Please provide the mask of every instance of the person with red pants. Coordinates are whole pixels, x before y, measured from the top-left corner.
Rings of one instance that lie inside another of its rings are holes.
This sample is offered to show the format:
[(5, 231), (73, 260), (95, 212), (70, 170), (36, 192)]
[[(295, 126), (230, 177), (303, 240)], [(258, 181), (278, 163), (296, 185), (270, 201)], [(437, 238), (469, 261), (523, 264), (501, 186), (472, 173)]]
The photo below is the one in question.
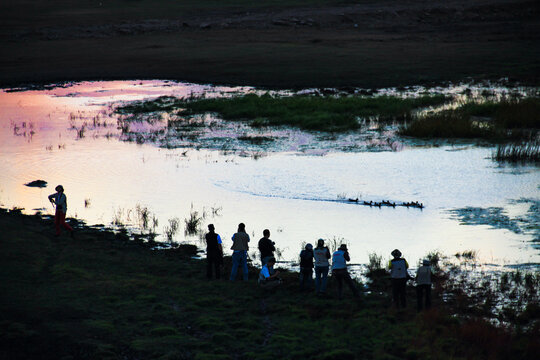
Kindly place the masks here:
[(64, 193), (64, 189), (62, 185), (58, 185), (55, 189), (56, 193), (49, 195), (48, 198), (51, 203), (56, 206), (55, 219), (56, 236), (60, 236), (61, 232), (61, 226), (63, 226), (66, 230), (70, 231), (71, 237), (73, 237), (73, 229), (70, 225), (65, 222), (65, 220), (67, 209), (67, 198)]

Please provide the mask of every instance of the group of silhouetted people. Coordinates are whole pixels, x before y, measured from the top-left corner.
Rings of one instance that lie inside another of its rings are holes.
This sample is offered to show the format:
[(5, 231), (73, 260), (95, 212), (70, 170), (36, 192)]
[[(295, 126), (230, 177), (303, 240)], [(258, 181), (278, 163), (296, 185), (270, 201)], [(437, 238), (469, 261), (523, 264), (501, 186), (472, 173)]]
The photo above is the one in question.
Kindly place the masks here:
[[(397, 248), (390, 253), (394, 257), (389, 262), (388, 267), (391, 276), (392, 288), (393, 302), (396, 308), (406, 308), (406, 285), (408, 280), (413, 278), (409, 275), (408, 270), (409, 266), (406, 260), (402, 258), (402, 254)], [(427, 309), (431, 307), (431, 291), (432, 275), (433, 271), (431, 267), (431, 263), (428, 259), (424, 259), (421, 266), (417, 270), (416, 276), (417, 308), (420, 311), (423, 307)]]
[[(349, 287), (354, 297), (359, 297), (360, 293), (350, 275), (347, 269), (347, 263), (350, 259), (347, 247), (344, 243), (331, 254), (323, 239), (319, 239), (315, 248), (309, 242), (300, 253), (300, 290), (311, 290), (313, 282), (313, 275), (315, 271), (315, 288), (317, 295), (322, 296), (326, 294), (327, 280), (330, 269), (337, 284), (338, 297), (341, 299), (343, 295), (343, 282)], [(258, 245), (262, 267), (259, 274), (258, 283), (261, 288), (274, 288), (283, 282), (274, 266), (277, 263), (273, 253), (276, 251), (275, 244), (270, 238), (270, 231), (265, 229)], [(406, 307), (406, 285), (408, 280), (413, 278), (408, 273), (409, 266), (399, 250), (395, 249), (391, 254), (393, 258), (388, 264), (391, 280), (393, 302), (397, 309)], [(230, 276), (230, 281), (235, 281), (238, 274), (238, 268), (242, 268), (242, 277), (244, 281), (248, 281), (248, 266), (247, 261), (250, 238), (245, 229), (245, 224), (239, 223), (237, 232), (232, 236), (232, 266)], [(210, 280), (214, 273), (217, 280), (221, 278), (220, 268), (223, 263), (223, 250), (221, 236), (215, 232), (214, 224), (209, 224), (206, 236), (207, 276)], [(418, 310), (431, 307), (431, 293), (432, 271), (429, 260), (423, 260), (422, 266), (418, 268), (416, 276), (417, 287)], [(56, 236), (60, 236), (62, 226), (73, 236), (73, 228), (65, 222), (67, 207), (67, 200), (62, 184), (55, 187), (56, 193), (49, 195), (49, 199), (56, 208), (55, 215)]]
[(359, 292), (347, 269), (347, 261), (350, 261), (347, 246), (343, 243), (331, 256), (329, 248), (325, 246), (323, 238), (317, 241), (317, 246), (314, 250), (312, 244), (306, 244), (304, 249), (300, 252), (300, 290), (310, 290), (313, 279), (313, 272), (315, 269), (315, 287), (317, 295), (324, 295), (326, 291), (327, 278), (330, 270), (330, 257), (332, 260), (331, 270), (333, 278), (336, 278), (338, 289), (338, 298), (342, 298), (343, 283), (347, 284), (355, 297), (360, 297)]
[[(360, 293), (347, 268), (347, 262), (351, 260), (347, 247), (344, 243), (331, 254), (323, 239), (319, 239), (315, 248), (309, 242), (300, 253), (300, 263), (299, 286), (301, 291), (311, 290), (313, 285), (313, 273), (315, 273), (315, 290), (317, 295), (324, 296), (326, 292), (328, 275), (330, 271), (337, 284), (337, 292), (340, 300), (343, 296), (343, 283), (348, 286), (354, 297), (360, 297)], [(279, 271), (274, 268), (276, 261), (274, 254), (276, 250), (275, 244), (270, 238), (270, 230), (264, 229), (262, 237), (258, 243), (262, 268), (259, 273), (258, 283), (261, 288), (270, 289), (279, 286), (282, 282)], [(406, 285), (408, 280), (412, 279), (408, 271), (409, 266), (399, 250), (395, 249), (391, 254), (394, 258), (387, 263), (391, 279), (393, 303), (397, 309), (406, 308)], [(245, 229), (245, 224), (240, 223), (237, 231), (232, 237), (232, 266), (229, 281), (235, 281), (238, 274), (238, 268), (242, 268), (242, 277), (244, 281), (248, 281), (248, 268), (247, 261), (250, 238)], [(223, 261), (223, 251), (221, 238), (215, 231), (214, 225), (210, 224), (208, 227), (209, 231), (206, 235), (207, 250), (207, 275), (210, 280), (214, 271), (216, 279), (221, 277), (219, 268)], [(422, 266), (418, 268), (416, 276), (418, 305), (418, 310), (431, 307), (431, 291), (432, 271), (429, 260), (423, 260)]]

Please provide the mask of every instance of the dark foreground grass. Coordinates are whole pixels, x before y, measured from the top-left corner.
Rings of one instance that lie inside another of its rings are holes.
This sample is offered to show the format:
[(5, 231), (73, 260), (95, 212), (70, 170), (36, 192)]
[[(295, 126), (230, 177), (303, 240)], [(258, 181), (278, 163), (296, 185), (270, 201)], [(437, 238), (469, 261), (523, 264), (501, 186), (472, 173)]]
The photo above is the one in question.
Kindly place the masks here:
[[(363, 296), (362, 301), (353, 300), (347, 291), (345, 300), (339, 301), (332, 297), (320, 299), (297, 290), (297, 274), (285, 273), (285, 285), (275, 293), (266, 293), (257, 288), (255, 281), (256, 269), (250, 269), (250, 282), (207, 281), (204, 276), (204, 262), (191, 259), (196, 250), (193, 246), (182, 246), (172, 250), (154, 251), (143, 243), (126, 240), (110, 232), (103, 232), (79, 226), (75, 240), (66, 237), (53, 238), (53, 222), (36, 217), (0, 212), (0, 225), (2, 229), (0, 287), (0, 358), (5, 359), (326, 359), (476, 359), (531, 359), (539, 350), (537, 340), (538, 329), (524, 330), (514, 334), (502, 328), (496, 328), (482, 320), (466, 320), (447, 314), (439, 300), (435, 299), (436, 309), (419, 315), (411, 309), (399, 313), (389, 310), (388, 281), (380, 281), (373, 288), (373, 293)], [(230, 268), (230, 259), (226, 257), (226, 273)], [(409, 293), (409, 302), (415, 300)]]
[(540, 128), (540, 98), (534, 97), (520, 99), (504, 99), (500, 101), (472, 102), (466, 103), (456, 109), (443, 111), (419, 117), (410, 123), (403, 126), (399, 132), (403, 135), (424, 138), (477, 138), (500, 139), (523, 139), (534, 138)]
[(156, 111), (169, 111), (182, 107), (184, 115), (189, 115), (210, 112), (216, 113), (225, 120), (249, 121), (252, 126), (278, 126), (283, 125), (292, 126), (307, 130), (328, 131), (345, 131), (359, 128), (358, 118), (377, 118), (383, 120), (405, 120), (410, 118), (413, 110), (422, 107), (435, 105), (443, 103), (446, 99), (443, 95), (424, 96), (417, 98), (404, 98), (388, 96), (374, 97), (360, 97), (356, 96), (338, 97), (329, 96), (325, 97), (315, 96), (280, 96), (248, 94), (243, 96), (229, 98), (209, 99), (196, 99), (189, 101), (175, 100), (169, 97), (163, 97), (155, 100), (130, 104), (116, 109), (122, 113), (140, 113)]

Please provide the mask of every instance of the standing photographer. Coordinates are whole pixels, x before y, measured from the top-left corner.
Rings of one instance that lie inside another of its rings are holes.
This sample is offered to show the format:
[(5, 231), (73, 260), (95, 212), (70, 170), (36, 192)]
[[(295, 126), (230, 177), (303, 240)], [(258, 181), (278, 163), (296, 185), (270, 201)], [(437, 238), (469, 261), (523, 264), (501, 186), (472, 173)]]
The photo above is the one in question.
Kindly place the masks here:
[(65, 221), (66, 214), (67, 210), (67, 198), (64, 193), (64, 189), (62, 185), (58, 185), (55, 189), (57, 192), (48, 196), (49, 201), (56, 207), (55, 215), (55, 219), (56, 237), (60, 236), (61, 232), (61, 225), (70, 232), (71, 237), (74, 236), (73, 232), (73, 228), (68, 224)]

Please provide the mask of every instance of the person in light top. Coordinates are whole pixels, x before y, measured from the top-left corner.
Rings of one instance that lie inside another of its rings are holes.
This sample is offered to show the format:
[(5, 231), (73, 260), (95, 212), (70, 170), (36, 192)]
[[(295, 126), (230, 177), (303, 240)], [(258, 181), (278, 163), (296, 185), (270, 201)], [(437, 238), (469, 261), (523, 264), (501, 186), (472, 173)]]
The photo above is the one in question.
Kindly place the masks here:
[(220, 265), (222, 264), (223, 254), (222, 245), (222, 241), (219, 234), (215, 233), (215, 228), (213, 224), (209, 224), (208, 227), (209, 232), (205, 236), (207, 246), (206, 250), (207, 256), (207, 278), (210, 279), (212, 278), (212, 269), (214, 269), (216, 279), (220, 279)]
[(393, 299), (394, 305), (398, 308), (406, 308), (406, 283), (408, 279), (408, 274), (407, 270), (409, 266), (407, 262), (404, 258), (401, 258), (402, 253), (397, 249), (394, 249), (391, 254), (394, 258), (389, 261), (388, 267), (391, 273)]
[(259, 285), (263, 288), (273, 288), (277, 286), (282, 282), (279, 276), (279, 271), (274, 270), (273, 268), (276, 262), (275, 257), (270, 257), (267, 262), (262, 268), (260, 272), (258, 281)]
[(67, 198), (64, 193), (64, 189), (62, 185), (58, 185), (55, 189), (56, 193), (49, 195), (48, 198), (51, 203), (56, 206), (55, 217), (55, 222), (56, 236), (60, 236), (61, 232), (61, 227), (63, 227), (70, 232), (72, 238), (74, 234), (73, 229), (70, 225), (65, 222), (65, 219), (67, 211)]
[(324, 295), (326, 291), (326, 287), (327, 277), (329, 270), (329, 260), (331, 256), (328, 247), (324, 246), (324, 239), (319, 239), (317, 243), (317, 247), (313, 250), (315, 262), (315, 283), (317, 295)]
[(233, 244), (231, 248), (233, 250), (232, 259), (232, 266), (230, 278), (230, 281), (235, 281), (237, 275), (239, 265), (242, 267), (243, 277), (243, 281), (248, 281), (247, 251), (249, 250), (249, 246), (250, 236), (245, 232), (245, 223), (240, 223), (238, 226), (238, 231), (234, 234), (232, 238)]
[(346, 244), (342, 244), (337, 251), (334, 252), (332, 256), (332, 273), (333, 277), (337, 279), (338, 285), (338, 298), (342, 299), (343, 282), (345, 282), (351, 290), (356, 298), (360, 296), (357, 289), (347, 270), (346, 262), (351, 260), (350, 259)]
[(422, 266), (418, 268), (416, 275), (416, 279), (417, 285), (416, 284), (417, 298), (417, 307), (418, 311), (422, 311), (423, 303), (425, 304), (425, 309), (429, 309), (431, 306), (431, 293), (432, 273), (432, 269), (431, 265), (430, 260), (424, 258)]

